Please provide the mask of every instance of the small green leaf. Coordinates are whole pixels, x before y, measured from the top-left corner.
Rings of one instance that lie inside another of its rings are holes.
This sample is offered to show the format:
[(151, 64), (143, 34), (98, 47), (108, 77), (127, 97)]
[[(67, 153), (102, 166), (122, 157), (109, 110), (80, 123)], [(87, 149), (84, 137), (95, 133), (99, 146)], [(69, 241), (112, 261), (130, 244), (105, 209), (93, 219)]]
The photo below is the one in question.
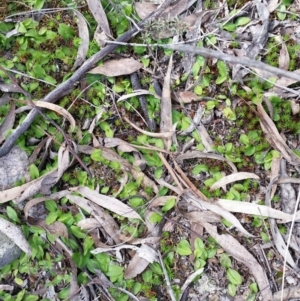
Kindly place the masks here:
[(265, 232), (261, 232), (260, 234), (263, 241), (266, 243), (270, 242), (270, 238), (269, 237)]
[[(20, 286), (24, 285), (23, 284), (23, 280), (21, 279), (16, 277), (14, 280), (16, 284), (18, 284)], [(23, 292), (22, 298), (25, 292), (25, 291), (26, 290), (22, 291), (18, 294), (19, 297), (19, 294)], [(22, 300), (22, 299), (23, 298), (19, 299)]]
[(228, 286), (228, 294), (233, 297), (236, 295), (237, 290), (236, 285), (235, 285), (231, 283), (229, 283)]
[(254, 293), (258, 293), (258, 287), (257, 283), (253, 282), (255, 283), (253, 283), (249, 286), (250, 290)]
[(223, 113), (225, 117), (229, 120), (233, 121), (236, 120), (236, 116), (235, 112), (232, 111), (231, 108), (227, 107), (225, 109), (224, 107)]
[(208, 110), (212, 110), (214, 107), (215, 109), (216, 103), (215, 101), (207, 101), (206, 104), (206, 109)]
[(98, 162), (103, 162), (104, 160), (103, 155), (102, 157), (102, 152), (100, 149), (98, 150), (93, 151), (92, 155), (91, 153), (91, 159)]
[(192, 173), (193, 175), (197, 175), (201, 172), (207, 172), (209, 169), (207, 165), (203, 164), (198, 164), (192, 169)]
[(237, 27), (236, 24), (232, 23), (228, 23), (226, 24), (222, 27), (223, 29), (228, 31), (231, 32), (235, 31)]
[(72, 28), (69, 26), (63, 23), (61, 23), (59, 24), (58, 33), (65, 39), (69, 39), (73, 37), (74, 36), (74, 32)]
[(253, 145), (249, 145), (245, 148), (244, 153), (246, 156), (251, 156), (255, 153), (256, 147)]
[(202, 87), (198, 85), (198, 87), (197, 85), (194, 89), (194, 93), (197, 95), (202, 95), (203, 91)]
[(133, 294), (135, 295), (139, 295), (137, 294), (141, 291), (142, 287), (142, 284), (138, 282), (135, 282), (133, 289)]
[(145, 271), (142, 275), (142, 279), (143, 277), (144, 282), (149, 283), (153, 282), (152, 281), (153, 276), (153, 272), (150, 270)]
[(159, 275), (163, 275), (164, 274), (162, 269), (160, 265), (156, 262), (153, 262), (150, 266), (150, 267), (153, 272), (154, 273)]
[(201, 239), (198, 237), (197, 237), (194, 242), (194, 248), (196, 249), (200, 248), (198, 249), (204, 249), (205, 247), (204, 243), (203, 243), (202, 239)]
[(11, 206), (7, 206), (6, 209), (7, 214), (9, 218), (15, 222), (20, 222), (20, 221), (16, 212)]
[(249, 23), (251, 20), (249, 17), (241, 17), (239, 18), (238, 18), (235, 24), (237, 25), (235, 26), (243, 26)]
[(228, 279), (232, 284), (239, 285), (242, 283), (242, 278), (241, 276), (237, 271), (230, 268), (227, 271), (227, 277)]
[(26, 33), (27, 31), (26, 27), (24, 26), (23, 22), (20, 22), (17, 28), (19, 33)]
[(109, 264), (109, 269), (107, 273), (107, 276), (109, 276), (111, 281), (111, 282), (115, 282), (119, 278), (123, 278), (123, 272), (124, 268), (117, 265), (115, 265), (111, 264), (110, 266)]
[(158, 223), (162, 220), (162, 216), (156, 212), (153, 212), (150, 217), (149, 220), (151, 223)]
[(51, 212), (47, 215), (46, 220), (45, 219), (47, 225), (49, 225), (56, 221), (58, 217), (59, 211), (54, 211), (56, 212)]
[(168, 200), (162, 208), (162, 211), (165, 212), (166, 212), (173, 208), (175, 204), (176, 200), (176, 198), (172, 198)]
[(45, 201), (45, 206), (48, 211), (53, 212), (57, 210), (57, 203), (53, 200), (49, 200)]
[(183, 256), (192, 254), (192, 249), (191, 251), (190, 245), (188, 241), (184, 239), (182, 239), (177, 246), (176, 250), (178, 254)]
[(84, 254), (85, 255), (86, 255), (93, 245), (94, 243), (93, 239), (89, 236), (87, 236), (84, 240), (83, 246)]
[(86, 234), (82, 232), (78, 226), (71, 226), (70, 228), (73, 235), (78, 238), (85, 238), (86, 236)]
[(244, 134), (242, 134), (239, 139), (239, 142), (244, 143), (242, 144), (248, 145), (250, 141), (249, 140), (248, 136)]
[(101, 191), (102, 194), (105, 194), (109, 191), (110, 187), (108, 186), (106, 186), (102, 188)]
[(164, 170), (163, 172), (163, 168), (156, 168), (154, 172), (154, 175), (156, 179), (160, 179), (162, 177)]
[(285, 5), (283, 4), (281, 4), (277, 9), (277, 16), (281, 21), (285, 20), (286, 16), (286, 15), (285, 11), (287, 10)]
[(196, 61), (192, 67), (192, 73), (195, 78), (198, 74), (202, 65), (200, 61)]
[(147, 67), (149, 66), (150, 60), (151, 59), (147, 58), (141, 57), (141, 62), (143, 63), (144, 67), (148, 68)]
[(220, 257), (220, 262), (221, 266), (222, 266), (226, 269), (230, 268), (231, 264), (231, 260), (229, 256), (225, 253), (222, 253)]
[(37, 179), (39, 176), (39, 171), (37, 167), (35, 166), (37, 165), (31, 164), (29, 168), (29, 171), (31, 179)]

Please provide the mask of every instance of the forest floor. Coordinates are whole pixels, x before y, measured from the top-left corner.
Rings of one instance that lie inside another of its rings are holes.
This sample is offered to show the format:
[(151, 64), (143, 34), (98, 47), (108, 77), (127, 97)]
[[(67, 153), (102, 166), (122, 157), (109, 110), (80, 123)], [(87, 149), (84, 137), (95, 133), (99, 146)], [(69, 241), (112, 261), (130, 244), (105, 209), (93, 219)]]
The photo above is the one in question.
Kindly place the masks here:
[(29, 161), (26, 175), (12, 186), (0, 191), (1, 223), (14, 230), (13, 235), (0, 228), (23, 252), (20, 257), (0, 269), (0, 300), (32, 301), (37, 300), (167, 300), (178, 301), (223, 300), (300, 300), (299, 248), (300, 244), (299, 186), (300, 158), (300, 35), (299, 0), (244, 1), (192, 0), (171, 1), (93, 0), (25, 0), (0, 2), (0, 157), (6, 156), (15, 144), (28, 154)]

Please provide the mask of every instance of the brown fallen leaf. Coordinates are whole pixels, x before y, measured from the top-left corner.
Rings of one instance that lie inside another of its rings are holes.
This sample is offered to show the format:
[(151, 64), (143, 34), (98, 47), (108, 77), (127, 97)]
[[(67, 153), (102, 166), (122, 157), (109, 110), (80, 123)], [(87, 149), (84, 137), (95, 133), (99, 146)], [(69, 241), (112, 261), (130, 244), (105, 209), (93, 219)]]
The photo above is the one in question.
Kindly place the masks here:
[[(171, 79), (171, 72), (173, 61), (173, 55), (171, 55), (169, 62), (168, 67), (164, 81), (160, 107), (161, 105), (161, 114), (160, 112), (161, 117), (160, 128), (161, 132), (171, 132), (172, 130), (172, 114), (171, 93), (170, 89)], [(169, 151), (172, 143), (172, 141), (171, 137), (165, 137), (164, 140), (165, 150)]]
[(234, 182), (246, 179), (254, 179), (259, 180), (259, 178), (256, 174), (247, 172), (237, 172), (239, 173), (234, 173), (230, 175), (224, 177), (217, 181), (210, 187), (210, 191), (213, 191), (221, 187), (231, 183)]
[[(43, 101), (32, 101), (37, 107), (46, 108), (55, 112), (61, 115), (65, 118), (70, 122), (70, 131), (73, 132), (74, 130), (76, 125), (75, 120), (73, 117), (67, 110), (60, 106), (55, 104)], [(31, 105), (31, 101), (24, 100), (20, 100), (20, 102), (27, 103), (32, 109)]]
[(242, 225), (238, 219), (231, 213), (226, 210), (217, 204), (211, 203), (207, 201), (202, 200), (201, 198), (194, 193), (190, 191), (187, 191), (181, 195), (182, 198), (189, 203), (203, 211), (209, 210), (221, 216), (227, 220), (234, 226), (242, 233), (247, 236), (251, 237), (255, 237), (247, 231)]
[(135, 9), (137, 13), (138, 16), (142, 19), (143, 19), (149, 15), (156, 10), (158, 5), (156, 5), (150, 2), (143, 1), (141, 2), (136, 2), (134, 3)]
[(207, 222), (214, 223), (221, 222), (221, 216), (213, 212), (207, 211), (192, 211), (190, 212), (185, 212), (181, 214), (185, 217), (185, 218), (191, 222), (196, 223), (202, 223)]
[(141, 216), (133, 209), (119, 200), (113, 197), (110, 197), (99, 193), (87, 187), (76, 187), (71, 189), (78, 192), (88, 199), (100, 206), (111, 211), (124, 217), (142, 220)]
[(238, 172), (236, 166), (228, 159), (220, 155), (211, 153), (206, 153), (199, 151), (189, 151), (176, 157), (176, 161), (179, 163), (184, 162), (182, 161), (186, 159), (201, 158), (207, 158), (224, 161), (231, 167), (234, 173), (236, 173)]
[(194, 92), (188, 91), (180, 91), (178, 92), (174, 92), (172, 98), (173, 99), (178, 102), (181, 103), (185, 104), (195, 102), (200, 100), (199, 96), (197, 96)]
[(279, 210), (274, 209), (264, 205), (260, 205), (253, 203), (243, 202), (239, 202), (231, 200), (223, 199), (219, 199), (215, 202), (218, 204), (223, 208), (230, 212), (242, 213), (261, 216), (273, 218), (282, 220), (279, 222), (290, 222), (293, 217), (293, 215), (288, 213), (283, 212)]
[(65, 224), (59, 221), (56, 221), (50, 225), (46, 224), (45, 219), (36, 218), (28, 216), (27, 220), (30, 225), (38, 226), (43, 228), (49, 231), (49, 233), (53, 234), (57, 234), (58, 236), (62, 236), (66, 238), (68, 238), (68, 230)]
[(281, 43), (281, 47), (279, 55), (279, 68), (283, 69), (284, 70), (288, 70), (290, 62), (290, 58), (289, 53), (285, 42), (280, 36)]
[(149, 264), (157, 260), (157, 254), (155, 250), (145, 244), (143, 244), (133, 257), (127, 267), (124, 274), (124, 278), (127, 279), (131, 279), (135, 277), (141, 273), (146, 269)]
[(126, 58), (118, 60), (113, 60), (105, 61), (103, 65), (99, 66), (96, 67), (89, 71), (89, 73), (94, 74), (102, 74), (106, 76), (114, 77), (116, 76), (127, 75), (137, 71), (144, 66), (143, 65), (143, 64), (132, 58)]
[(106, 35), (111, 36), (111, 32), (107, 18), (104, 10), (102, 6), (101, 1), (95, 0), (87, 0), (87, 2), (90, 11), (97, 22), (98, 24), (105, 33)]
[(176, 199), (176, 197), (174, 196), (160, 196), (156, 198), (149, 204), (148, 209), (150, 209), (157, 206), (164, 206), (166, 202), (172, 199)]
[(74, 195), (67, 195), (66, 197), (73, 202), (94, 216), (94, 217), (98, 222), (101, 226), (104, 231), (108, 234), (113, 241), (117, 244), (123, 242), (119, 239), (118, 234), (120, 232), (118, 224), (116, 222), (112, 216), (107, 213), (104, 209), (88, 200), (82, 197)]
[(88, 50), (90, 40), (89, 39), (89, 32), (86, 20), (85, 19), (82, 14), (75, 10), (74, 9), (74, 14), (76, 15), (78, 19), (77, 23), (78, 27), (79, 36), (81, 39), (81, 43), (79, 47), (77, 52), (77, 56), (74, 64), (72, 68), (73, 72), (76, 68), (81, 66), (85, 60)]
[(41, 197), (32, 199), (27, 202), (24, 208), (24, 212), (25, 218), (26, 220), (28, 216), (31, 208), (36, 205), (40, 203), (44, 202), (47, 200), (58, 200), (70, 194), (71, 194), (71, 192), (67, 190), (62, 190), (62, 191), (55, 193), (52, 194), (46, 197)]
[(213, 237), (228, 254), (232, 256), (238, 261), (246, 265), (252, 273), (258, 285), (260, 292), (262, 296), (262, 300), (267, 301), (272, 301), (273, 299), (272, 294), (266, 273), (251, 253), (244, 247), (234, 238), (230, 234), (225, 234), (219, 235), (217, 232), (217, 227), (213, 226), (208, 223), (202, 223), (208, 233)]
[(0, 231), (4, 234), (11, 240), (24, 252), (29, 256), (31, 255), (31, 248), (24, 235), (22, 231), (19, 227), (8, 221), (7, 220), (0, 217)]
[(15, 103), (11, 101), (11, 105), (9, 110), (5, 117), (0, 126), (0, 143), (4, 141), (6, 136), (7, 131), (8, 131), (13, 128), (14, 123), (15, 119)]

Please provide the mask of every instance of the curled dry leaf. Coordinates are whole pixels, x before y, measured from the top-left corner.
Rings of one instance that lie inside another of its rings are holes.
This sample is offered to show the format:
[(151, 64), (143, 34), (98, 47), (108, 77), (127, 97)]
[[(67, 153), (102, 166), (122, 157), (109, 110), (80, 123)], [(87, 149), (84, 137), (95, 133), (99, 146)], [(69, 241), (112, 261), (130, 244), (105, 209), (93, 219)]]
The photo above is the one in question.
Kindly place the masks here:
[(68, 238), (68, 230), (65, 224), (59, 221), (55, 221), (55, 222), (49, 225), (47, 224), (46, 223), (44, 219), (30, 217), (30, 215), (27, 220), (30, 225), (38, 226), (43, 228), (49, 231), (49, 233), (54, 234), (56, 234), (60, 236), (65, 236), (63, 237)]
[[(65, 118), (70, 122), (70, 132), (74, 132), (74, 131), (76, 124), (74, 119), (70, 113), (67, 110), (60, 106), (55, 104), (43, 101), (33, 101), (33, 102), (37, 107), (46, 108), (55, 112), (61, 115)], [(21, 101), (30, 105), (31, 105), (31, 102), (24, 100)]]
[(101, 225), (97, 219), (93, 218), (87, 218), (83, 219), (76, 224), (82, 229), (85, 230), (91, 230), (97, 227), (101, 226)]
[(290, 62), (290, 58), (288, 50), (286, 44), (282, 38), (280, 38), (281, 40), (281, 47), (279, 57), (279, 68), (283, 69), (284, 70), (288, 70)]
[(259, 178), (256, 174), (247, 172), (237, 172), (239, 173), (234, 173), (230, 175), (224, 177), (217, 181), (210, 187), (210, 191), (216, 190), (217, 189), (228, 184), (238, 181), (246, 179), (254, 179), (259, 180)]
[(151, 132), (145, 131), (141, 129), (131, 122), (127, 117), (123, 117), (123, 119), (127, 122), (134, 128), (138, 131), (150, 137), (157, 138), (170, 138), (174, 133), (175, 131), (173, 126), (172, 131), (168, 132), (157, 133), (153, 133)]
[(185, 212), (181, 214), (185, 217), (185, 218), (191, 222), (198, 223), (208, 222), (213, 223), (221, 222), (221, 216), (213, 212), (201, 211), (192, 211), (190, 212)]
[(101, 231), (105, 231), (116, 244), (123, 242), (118, 238), (118, 233), (120, 232), (118, 224), (116, 222), (113, 217), (108, 214), (104, 209), (97, 205), (82, 197), (74, 195), (67, 195), (66, 197), (73, 202), (85, 210), (89, 213), (92, 214), (102, 228)]
[[(271, 231), (274, 244), (275, 244), (277, 250), (282, 257), (286, 259), (287, 263), (293, 268), (298, 271), (298, 267), (297, 265), (293, 259), (290, 252), (289, 251), (278, 228), (277, 224), (274, 218), (269, 218), (270, 231)], [(266, 191), (265, 200), (265, 204), (271, 208), (271, 199), (270, 195), (274, 181), (271, 181), (268, 186)]]
[(87, 0), (87, 3), (89, 7), (90, 12), (91, 12), (98, 24), (105, 33), (105, 34), (109, 36), (111, 35), (111, 31), (109, 25), (105, 12), (102, 6), (101, 1), (95, 0)]
[(131, 260), (128, 266), (125, 271), (124, 276), (125, 279), (131, 279), (135, 277), (146, 269), (149, 264), (149, 263), (153, 263), (153, 262), (158, 260), (156, 251), (150, 247), (145, 244), (143, 244), (137, 251), (133, 258)]
[(48, 192), (50, 187), (57, 181), (57, 171), (52, 171), (46, 175), (41, 177), (36, 180), (38, 181), (32, 181), (28, 183), (21, 186), (19, 187), (23, 187), (26, 188), (20, 192), (24, 192), (16, 199), (14, 201), (15, 204), (18, 204), (23, 201), (31, 197), (38, 192), (47, 189), (47, 193)]
[(241, 224), (239, 220), (232, 214), (217, 204), (209, 203), (211, 202), (204, 201), (190, 191), (186, 191), (188, 192), (183, 193), (181, 197), (189, 203), (190, 203), (198, 208), (203, 211), (204, 210), (209, 210), (221, 216), (227, 220), (234, 226), (242, 233), (247, 236), (251, 237), (255, 237), (247, 231)]
[(273, 300), (272, 294), (266, 273), (251, 253), (244, 247), (234, 238), (228, 234), (219, 235), (217, 232), (217, 227), (213, 226), (208, 223), (203, 223), (203, 225), (207, 231), (220, 245), (228, 254), (232, 256), (238, 261), (246, 265), (251, 271), (260, 289), (261, 296), (264, 301), (269, 301)]
[(273, 148), (280, 152), (285, 159), (290, 163), (294, 165), (299, 165), (300, 163), (300, 157), (297, 156), (286, 144), (284, 140), (279, 133), (274, 123), (271, 119), (267, 114), (261, 104), (257, 104), (257, 108), (258, 116), (260, 120), (260, 124), (263, 131), (266, 135), (266, 138)]
[(177, 92), (174, 92), (172, 96), (172, 100), (173, 99), (178, 102), (181, 103), (185, 104), (195, 102), (200, 100), (199, 96), (197, 96), (194, 92), (188, 91), (181, 91)]
[(58, 168), (57, 177), (58, 177), (57, 181), (59, 180), (67, 168), (68, 168), (69, 164), (69, 152), (67, 148), (65, 147), (66, 145), (66, 143), (63, 143), (59, 149), (58, 154)]
[(136, 90), (132, 93), (124, 95), (119, 98), (117, 102), (123, 101), (129, 98), (136, 97), (134, 96), (147, 95), (152, 95), (159, 99), (162, 98), (155, 93), (151, 92), (150, 91), (141, 89), (142, 90)]
[(166, 202), (172, 199), (176, 199), (176, 197), (174, 196), (161, 196), (156, 198), (149, 204), (148, 209), (159, 206), (163, 206), (167, 203)]
[(137, 71), (144, 66), (142, 65), (143, 64), (132, 58), (125, 58), (123, 59), (117, 60), (113, 60), (105, 61), (103, 65), (99, 66), (96, 67), (89, 71), (89, 73), (94, 74), (103, 74), (103, 75), (112, 77), (131, 74)]
[(41, 178), (44, 178), (53, 172), (49, 172), (49, 173), (37, 179), (24, 184), (20, 186), (9, 189), (2, 191), (0, 191), (0, 203), (4, 203), (15, 199), (21, 196), (21, 195), (26, 189), (32, 185), (36, 185), (37, 182), (41, 181)]
[(142, 19), (143, 19), (149, 15), (157, 9), (157, 5), (154, 4), (150, 2), (143, 1), (141, 2), (135, 2), (134, 6), (138, 16)]
[(24, 236), (24, 235), (19, 227), (8, 221), (0, 217), (0, 231), (4, 234), (12, 241), (23, 251), (29, 256), (31, 255), (31, 250), (30, 246)]
[(100, 194), (96, 191), (89, 189), (91, 188), (85, 187), (78, 187), (73, 189), (71, 189), (78, 192), (88, 199), (100, 206), (109, 210), (124, 217), (138, 219), (142, 220), (141, 216), (135, 211), (132, 208), (125, 204), (115, 198)]
[(243, 213), (248, 214), (266, 217), (269, 217), (282, 220), (278, 222), (282, 223), (286, 222), (290, 222), (293, 217), (292, 215), (269, 207), (268, 206), (260, 205), (253, 203), (243, 202), (239, 202), (231, 200), (223, 199), (218, 199), (217, 204), (218, 204), (223, 208), (231, 212)]
[[(164, 81), (161, 100), (161, 105), (160, 103), (161, 111), (160, 115), (161, 117), (160, 126), (160, 130), (163, 132), (171, 132), (172, 130), (172, 114), (171, 93), (170, 89), (171, 79), (171, 71), (173, 63), (173, 55), (171, 55), (169, 62), (168, 67)], [(169, 152), (172, 142), (171, 136), (169, 137), (164, 138), (164, 142), (165, 148)]]
[(70, 194), (71, 192), (67, 190), (65, 190), (55, 193), (52, 194), (46, 197), (41, 197), (32, 199), (27, 202), (24, 208), (24, 213), (26, 220), (28, 216), (31, 208), (36, 205), (47, 200), (58, 200)]
[(229, 160), (220, 155), (215, 154), (211, 153), (206, 153), (198, 151), (191, 151), (177, 156), (176, 161), (179, 163), (186, 159), (201, 158), (207, 158), (219, 160), (227, 162), (227, 163), (232, 169), (234, 173), (236, 173), (238, 172), (236, 166)]
[(79, 47), (77, 52), (77, 56), (74, 64), (72, 68), (72, 72), (73, 71), (78, 67), (82, 65), (85, 60), (88, 51), (89, 43), (89, 32), (87, 24), (85, 19), (82, 14), (75, 10), (74, 9), (74, 14), (77, 16), (78, 20), (77, 22), (78, 26), (79, 37), (81, 38), (81, 43)]
[(7, 131), (8, 131), (13, 128), (14, 123), (15, 119), (15, 104), (16, 103), (12, 102), (9, 110), (0, 126), (0, 143), (4, 141), (6, 136)]
[(122, 152), (135, 152), (140, 153), (133, 145), (121, 139), (117, 138), (105, 138), (104, 141), (105, 146), (109, 148), (118, 147), (118, 150)]

